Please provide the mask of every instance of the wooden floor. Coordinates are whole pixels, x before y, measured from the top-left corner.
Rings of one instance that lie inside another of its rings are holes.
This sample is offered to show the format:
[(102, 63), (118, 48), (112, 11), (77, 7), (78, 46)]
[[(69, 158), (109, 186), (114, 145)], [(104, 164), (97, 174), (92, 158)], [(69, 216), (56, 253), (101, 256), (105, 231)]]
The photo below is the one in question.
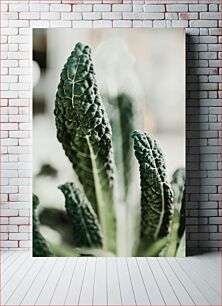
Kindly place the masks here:
[(85, 258), (34, 258), (28, 253), (19, 251), (1, 253), (1, 305), (123, 305), (221, 305), (220, 253), (216, 253), (184, 258)]

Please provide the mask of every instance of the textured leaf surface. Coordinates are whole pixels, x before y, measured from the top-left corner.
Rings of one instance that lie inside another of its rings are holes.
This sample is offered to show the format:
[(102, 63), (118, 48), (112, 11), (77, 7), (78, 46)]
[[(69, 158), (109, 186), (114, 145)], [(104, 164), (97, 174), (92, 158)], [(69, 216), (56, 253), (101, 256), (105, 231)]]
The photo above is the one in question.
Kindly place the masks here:
[(72, 225), (72, 229), (74, 241), (77, 247), (92, 247), (96, 248), (102, 247), (102, 236), (100, 226), (96, 215), (91, 205), (87, 199), (84, 195), (79, 189), (75, 187), (73, 183), (67, 183), (60, 186), (59, 187), (63, 193), (65, 197), (65, 206), (70, 224)]
[(58, 139), (62, 144), (66, 154), (71, 162), (76, 172), (88, 198), (99, 218), (102, 228), (104, 239), (104, 248), (115, 252), (116, 226), (113, 201), (113, 156), (111, 128), (98, 90), (91, 55), (91, 50), (88, 46), (78, 43), (68, 59), (62, 71), (55, 102), (55, 112)]
[(166, 181), (166, 170), (163, 155), (155, 139), (150, 135), (144, 132), (135, 131), (132, 135), (134, 143), (135, 154), (140, 166), (141, 192), (141, 239), (143, 244), (145, 245), (147, 241), (163, 237), (168, 234), (172, 217), (172, 202), (173, 200), (171, 187)]
[(108, 105), (107, 106), (109, 110), (109, 117), (112, 129), (113, 134), (113, 140), (115, 159), (116, 166), (118, 174), (118, 178), (121, 183), (122, 187), (121, 188), (124, 193), (124, 197), (126, 197), (131, 179), (132, 173), (132, 151), (133, 151), (131, 143), (131, 134), (134, 129), (134, 120), (133, 101), (131, 97), (124, 93), (122, 93), (117, 96), (113, 98), (107, 98), (106, 100)]
[(39, 200), (37, 196), (33, 194), (33, 256), (38, 257), (46, 257), (53, 256), (53, 255), (49, 249), (49, 248), (46, 241), (39, 231), (39, 222), (36, 213), (36, 209), (39, 204)]

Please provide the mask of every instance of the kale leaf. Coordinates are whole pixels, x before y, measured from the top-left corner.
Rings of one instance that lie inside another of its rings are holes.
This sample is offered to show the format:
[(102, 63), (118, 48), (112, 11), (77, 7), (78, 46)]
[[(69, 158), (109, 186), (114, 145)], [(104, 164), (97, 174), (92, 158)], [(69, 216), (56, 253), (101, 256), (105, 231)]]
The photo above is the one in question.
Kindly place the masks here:
[(73, 183), (66, 183), (58, 187), (63, 193), (65, 197), (65, 206), (68, 218), (70, 223), (72, 227), (72, 231), (75, 244), (78, 247), (87, 247), (102, 248), (102, 235), (99, 223), (96, 215), (91, 205), (87, 199), (84, 195), (79, 189), (75, 187)]
[(62, 143), (63, 149), (71, 162), (88, 199), (92, 205), (99, 219), (102, 228), (104, 240), (104, 248), (115, 252), (116, 246), (116, 224), (113, 200), (113, 170), (114, 166), (111, 129), (101, 97), (99, 93), (95, 75), (94, 68), (91, 57), (91, 49), (86, 45), (78, 42), (67, 61), (61, 73), (61, 77), (56, 96), (55, 107), (54, 111), (56, 123), (58, 140)]

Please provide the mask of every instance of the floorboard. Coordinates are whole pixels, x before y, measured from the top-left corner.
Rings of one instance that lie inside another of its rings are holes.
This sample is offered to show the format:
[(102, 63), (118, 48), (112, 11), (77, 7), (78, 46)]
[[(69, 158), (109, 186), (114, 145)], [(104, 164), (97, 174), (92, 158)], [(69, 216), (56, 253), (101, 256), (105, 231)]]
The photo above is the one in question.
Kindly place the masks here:
[(79, 303), (77, 304), (82, 305), (92, 305), (93, 303), (94, 282), (95, 278), (95, 270), (97, 258), (93, 257), (95, 258), (88, 258), (86, 266), (86, 269), (82, 283), (82, 286), (80, 294)]
[(173, 288), (179, 302), (183, 305), (195, 305), (195, 304), (192, 298), (187, 291), (183, 284), (180, 280), (177, 275), (173, 270), (167, 261), (163, 258), (158, 258), (158, 262), (159, 262), (161, 268), (172, 287)]
[(108, 305), (122, 305), (122, 301), (121, 297), (120, 286), (118, 271), (117, 266), (117, 258), (113, 257), (108, 257), (107, 260), (107, 299)]
[(179, 260), (177, 261), (185, 273), (189, 274), (189, 275), (192, 279), (192, 280), (195, 284), (204, 297), (205, 297), (209, 304), (214, 304), (219, 305), (220, 303), (220, 296), (216, 293), (215, 289), (210, 286), (209, 285), (201, 276), (200, 273), (198, 273), (193, 269), (190, 267), (189, 263), (183, 260)]
[(107, 294), (107, 263), (106, 258), (99, 258), (96, 260), (95, 275), (94, 284), (93, 301), (93, 305), (108, 305)]
[(221, 259), (219, 253), (183, 258), (128, 258), (118, 257), (98, 258), (92, 257), (70, 258), (32, 258), (30, 252), (11, 252), (1, 252), (1, 298), (0, 305), (52, 305), (57, 306), (68, 305), (73, 306), (78, 305), (82, 306), (91, 305), (105, 306), (137, 305), (221, 305)]
[(130, 257), (132, 258), (127, 258), (127, 264), (131, 280), (132, 285), (134, 292), (135, 298), (137, 305), (148, 305), (151, 303), (150, 302), (145, 285), (138, 266), (137, 263), (136, 258)]
[(152, 271), (149, 266), (147, 261), (146, 258), (137, 258), (137, 263), (146, 288), (150, 303), (152, 304), (150, 305), (165, 305), (165, 302), (157, 282), (156, 283), (156, 279), (155, 279)]
[(148, 258), (146, 259), (153, 273), (155, 279), (158, 284), (159, 288), (166, 303), (166, 304), (173, 305), (178, 305), (180, 304), (175, 292), (175, 290), (170, 283), (167, 278), (160, 266), (158, 261), (157, 258)]
[(181, 267), (178, 263), (178, 260), (174, 258), (167, 258), (167, 260), (169, 263), (174, 272), (178, 275), (179, 278), (184, 285), (186, 287), (187, 291), (196, 305), (209, 305), (208, 301), (206, 299), (203, 295), (199, 290), (195, 283), (192, 279)]
[(25, 261), (30, 257), (26, 254), (22, 254), (22, 256), (20, 256), (16, 262), (7, 269), (6, 273), (2, 272), (2, 279), (5, 281), (1, 283), (1, 291), (3, 287), (4, 286), (12, 279), (14, 275), (16, 275), (25, 263)]
[(88, 258), (84, 257), (82, 258), (77, 258), (77, 262), (72, 277), (64, 304), (67, 305), (78, 305), (83, 280), (86, 269), (87, 259)]
[(64, 269), (58, 282), (56, 288), (52, 297), (50, 305), (64, 305), (67, 294), (71, 280), (76, 264), (77, 259), (75, 258), (68, 258), (65, 265)]
[[(217, 293), (220, 294), (221, 290), (221, 282), (220, 273), (215, 273), (207, 266), (209, 265), (205, 265), (203, 269), (203, 263), (199, 260), (195, 258), (192, 258), (192, 260), (189, 260), (190, 267), (198, 273), (199, 273), (202, 278), (213, 288), (214, 288)], [(218, 267), (220, 266), (219, 264)]]

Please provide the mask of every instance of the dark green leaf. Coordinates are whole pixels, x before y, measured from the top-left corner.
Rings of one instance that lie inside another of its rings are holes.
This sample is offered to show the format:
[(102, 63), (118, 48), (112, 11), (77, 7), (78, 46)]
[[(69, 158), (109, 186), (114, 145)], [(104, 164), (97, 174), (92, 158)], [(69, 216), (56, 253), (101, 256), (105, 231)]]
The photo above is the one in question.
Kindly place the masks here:
[(55, 112), (58, 139), (62, 144), (66, 154), (71, 162), (76, 172), (83, 187), (87, 197), (98, 216), (102, 228), (104, 239), (104, 248), (111, 251), (115, 251), (116, 247), (116, 225), (113, 201), (113, 156), (111, 128), (99, 93), (95, 77), (94, 69), (91, 57), (91, 50), (88, 46), (78, 43), (68, 59), (62, 71), (55, 102)]
[(46, 241), (39, 231), (39, 223), (38, 218), (36, 214), (36, 209), (39, 204), (39, 200), (37, 196), (33, 194), (33, 256), (38, 257), (46, 257), (53, 256), (52, 252), (50, 251)]
[(132, 135), (134, 143), (135, 154), (140, 166), (141, 192), (141, 243), (145, 246), (147, 242), (166, 236), (168, 234), (172, 217), (172, 202), (173, 200), (171, 187), (166, 180), (166, 171), (164, 158), (162, 152), (154, 138), (150, 135), (144, 132), (135, 131)]
[(73, 183), (67, 183), (58, 187), (63, 193), (65, 197), (65, 206), (67, 213), (68, 218), (71, 225), (75, 244), (78, 247), (87, 247), (102, 248), (102, 236), (100, 226), (96, 215), (91, 205), (87, 199), (84, 195), (79, 189), (75, 187)]

